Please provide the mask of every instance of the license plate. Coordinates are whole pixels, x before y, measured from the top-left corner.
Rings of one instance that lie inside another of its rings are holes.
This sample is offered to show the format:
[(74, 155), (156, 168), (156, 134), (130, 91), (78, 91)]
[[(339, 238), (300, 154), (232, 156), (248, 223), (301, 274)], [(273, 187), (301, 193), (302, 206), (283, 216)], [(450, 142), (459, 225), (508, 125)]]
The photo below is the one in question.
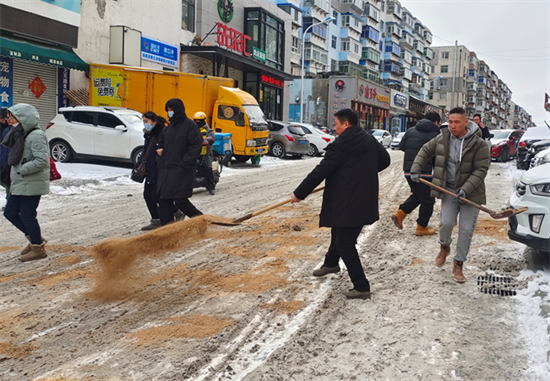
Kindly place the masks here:
[(264, 149), (259, 149), (258, 148), (257, 153), (263, 153), (264, 151)]
[(300, 144), (306, 144), (306, 141), (300, 141)]

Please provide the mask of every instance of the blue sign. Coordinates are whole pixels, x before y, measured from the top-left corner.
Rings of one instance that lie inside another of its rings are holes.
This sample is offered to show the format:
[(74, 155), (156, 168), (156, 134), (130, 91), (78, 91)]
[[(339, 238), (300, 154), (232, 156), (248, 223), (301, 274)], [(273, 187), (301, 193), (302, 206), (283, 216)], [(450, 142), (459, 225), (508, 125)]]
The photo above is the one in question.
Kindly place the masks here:
[(407, 97), (401, 94), (395, 94), (394, 99), (394, 104), (399, 107), (406, 108), (407, 106)]
[(179, 67), (179, 48), (175, 45), (171, 45), (154, 40), (146, 37), (142, 37), (141, 42), (141, 55), (142, 59), (153, 61), (161, 64), (180, 68)]
[(81, 9), (81, 5), (79, 0), (40, 0), (42, 1), (68, 10), (80, 14)]
[(0, 56), (0, 107), (9, 107), (13, 106), (13, 62), (12, 58)]

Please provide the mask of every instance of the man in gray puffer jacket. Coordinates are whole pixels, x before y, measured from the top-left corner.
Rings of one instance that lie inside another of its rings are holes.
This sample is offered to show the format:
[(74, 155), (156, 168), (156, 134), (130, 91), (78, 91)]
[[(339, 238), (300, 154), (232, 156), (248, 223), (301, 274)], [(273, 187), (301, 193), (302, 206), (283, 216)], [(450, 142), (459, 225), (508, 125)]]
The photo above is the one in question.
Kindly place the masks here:
[(450, 251), (450, 247), (452, 231), (457, 222), (457, 217), (460, 213), (459, 228), (457, 246), (457, 252), (454, 258), (453, 275), (456, 282), (463, 283), (466, 279), (463, 274), (463, 264), (466, 260), (479, 213), (479, 209), (459, 201), (458, 197), (462, 197), (481, 205), (486, 204), (486, 197), (484, 180), (490, 164), (490, 153), (488, 145), (482, 138), (481, 132), (476, 124), (468, 121), (465, 110), (459, 106), (450, 111), (448, 129), (442, 129), (442, 133), (423, 146), (414, 161), (411, 171), (411, 180), (419, 182), (421, 171), (426, 162), (435, 156), (435, 163), (432, 183), (457, 194), (454, 198), (435, 190), (431, 190), (432, 197), (442, 198), (439, 231), (439, 241), (441, 248), (435, 260), (437, 266), (443, 266)]
[(10, 131), (1, 143), (11, 149), (8, 159), (8, 163), (11, 167), (10, 195), (4, 211), (4, 216), (17, 228), (24, 233), (30, 243), (22, 250), (20, 260), (24, 262), (35, 260), (47, 257), (44, 246), (46, 242), (42, 238), (39, 224), (36, 218), (37, 210), (41, 196), (49, 193), (50, 165), (47, 135), (39, 127), (39, 113), (33, 105), (20, 103), (8, 109), (8, 116), (11, 120), (12, 126)]

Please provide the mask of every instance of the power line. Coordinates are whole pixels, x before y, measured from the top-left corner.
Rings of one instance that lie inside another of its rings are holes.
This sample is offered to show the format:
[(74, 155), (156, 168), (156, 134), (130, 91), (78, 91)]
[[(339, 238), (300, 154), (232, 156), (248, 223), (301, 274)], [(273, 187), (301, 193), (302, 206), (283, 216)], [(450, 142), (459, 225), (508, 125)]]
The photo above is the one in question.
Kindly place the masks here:
[(481, 53), (494, 53), (505, 52), (524, 51), (533, 50), (546, 49), (550, 48), (550, 46), (545, 46), (547, 47), (528, 48), (524, 49), (505, 50), (496, 51), (492, 51), (478, 52)]

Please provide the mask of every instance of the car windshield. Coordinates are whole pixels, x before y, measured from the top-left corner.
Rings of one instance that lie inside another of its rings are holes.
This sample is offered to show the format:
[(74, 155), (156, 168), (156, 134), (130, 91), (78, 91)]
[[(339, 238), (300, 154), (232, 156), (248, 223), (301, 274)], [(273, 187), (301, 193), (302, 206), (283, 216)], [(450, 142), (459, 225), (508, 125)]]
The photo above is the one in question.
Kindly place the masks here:
[(133, 114), (118, 114), (122, 119), (129, 124), (139, 123), (142, 122), (142, 118), (140, 116)]
[(533, 139), (541, 140), (550, 139), (550, 128), (544, 125), (541, 126), (531, 127), (527, 129), (525, 133), (523, 135), (521, 140), (523, 141), (528, 140), (535, 140)]
[(381, 130), (369, 130), (368, 133), (370, 133), (372, 135), (376, 136), (380, 136), (385, 132)]
[(288, 126), (288, 129), (290, 133), (302, 136), (305, 135), (305, 134), (302, 128), (298, 126)]
[(264, 114), (260, 107), (257, 105), (243, 105), (245, 111), (247, 115), (250, 122), (251, 123), (267, 123), (266, 118), (265, 120)]
[(494, 135), (493, 139), (505, 139), (509, 136), (510, 132), (508, 131), (503, 131), (499, 132), (493, 133)]
[(395, 137), (398, 138), (402, 138), (404, 136), (405, 132), (401, 132)]

